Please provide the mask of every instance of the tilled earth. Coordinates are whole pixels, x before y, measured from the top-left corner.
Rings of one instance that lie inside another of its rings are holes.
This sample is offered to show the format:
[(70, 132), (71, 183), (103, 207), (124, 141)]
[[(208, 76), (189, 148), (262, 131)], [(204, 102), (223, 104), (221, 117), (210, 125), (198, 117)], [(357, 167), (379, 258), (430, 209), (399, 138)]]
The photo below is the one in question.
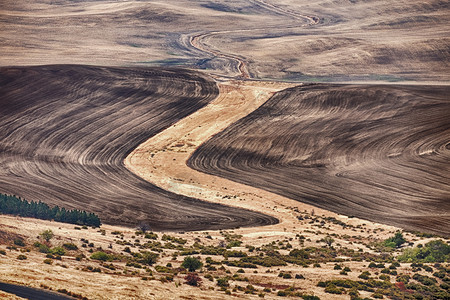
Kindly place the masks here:
[(0, 193), (14, 194), (35, 201), (39, 201), (72, 209), (80, 209), (98, 213), (104, 222), (132, 226), (145, 221), (155, 230), (190, 230), (228, 228), (272, 224), (278, 220), (259, 213), (205, 202), (167, 192), (141, 179), (126, 169), (123, 162), (126, 156), (142, 142), (207, 104), (219, 94), (215, 83), (201, 74), (184, 70), (163, 70), (156, 68), (114, 68), (67, 65), (33, 67), (6, 67), (0, 69)]
[(254, 112), (237, 122), (202, 145), (188, 161), (189, 165), (197, 170), (271, 191), (290, 198), (339, 213), (416, 230), (450, 235), (450, 220), (450, 168), (448, 162), (450, 158), (450, 145), (448, 139), (450, 135), (450, 114), (449, 87), (403, 86), (373, 86), (313, 84), (281, 91)]

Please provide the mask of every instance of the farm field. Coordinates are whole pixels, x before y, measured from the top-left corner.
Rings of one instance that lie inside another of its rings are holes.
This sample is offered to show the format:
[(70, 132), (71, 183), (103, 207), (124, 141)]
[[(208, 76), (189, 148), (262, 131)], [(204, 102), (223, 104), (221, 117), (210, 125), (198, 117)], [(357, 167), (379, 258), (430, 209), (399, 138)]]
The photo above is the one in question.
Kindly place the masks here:
[[(0, 247), (0, 299), (21, 299), (29, 286), (57, 299), (322, 299), (380, 299), (450, 299), (450, 120), (450, 7), (448, 1), (391, 0), (170, 0), (164, 1), (56, 0), (3, 1), (0, 5), (0, 214)], [(25, 204), (15, 196), (34, 202)]]
[(450, 187), (449, 145), (447, 138), (450, 134), (450, 108), (450, 87), (396, 86), (373, 85), (369, 86), (313, 84), (282, 90), (255, 111), (232, 125), (200, 146), (189, 159), (188, 165), (196, 170), (267, 190), (299, 201), (344, 214), (415, 230), (450, 235)]
[(0, 193), (17, 195), (31, 200), (72, 209), (82, 209), (100, 214), (103, 222), (132, 226), (145, 222), (155, 229), (174, 230), (216, 229), (226, 227), (272, 224), (276, 219), (253, 212), (215, 205), (167, 192), (137, 177), (126, 169), (123, 162), (128, 153), (146, 139), (205, 105), (219, 94), (215, 83), (200, 74), (181, 70), (110, 68), (68, 65), (70, 66), (53, 65), (27, 68), (2, 68), (0, 72), (0, 104), (2, 110), (0, 148), (1, 173), (0, 180)]

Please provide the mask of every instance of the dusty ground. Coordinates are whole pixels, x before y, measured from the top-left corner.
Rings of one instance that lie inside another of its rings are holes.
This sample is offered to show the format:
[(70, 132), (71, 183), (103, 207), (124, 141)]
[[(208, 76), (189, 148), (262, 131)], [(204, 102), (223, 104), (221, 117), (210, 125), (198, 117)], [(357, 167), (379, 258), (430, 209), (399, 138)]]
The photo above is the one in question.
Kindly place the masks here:
[[(144, 270), (125, 266), (125, 262), (113, 261), (114, 270), (109, 269), (101, 262), (90, 259), (89, 249), (102, 249), (110, 253), (127, 254), (124, 250), (127, 245), (118, 245), (118, 242), (126, 241), (133, 252), (139, 251), (139, 247), (135, 246), (138, 239), (143, 244), (147, 239), (136, 235), (133, 229), (115, 226), (104, 225), (100, 228), (105, 231), (104, 236), (99, 229), (77, 229), (75, 225), (31, 219), (3, 216), (0, 220), (0, 232), (12, 232), (25, 239), (26, 246), (12, 250), (4, 249), (8, 245), (13, 245), (12, 241), (3, 238), (0, 250), (6, 250), (6, 255), (0, 255), (0, 280), (39, 288), (64, 289), (91, 299), (200, 299), (218, 299), (229, 298), (216, 286), (216, 281), (212, 282), (204, 277), (207, 273), (221, 277), (227, 275), (224, 271), (229, 270), (231, 275), (236, 273), (239, 268), (226, 266), (226, 270), (208, 271), (204, 268), (199, 274), (203, 279), (201, 287), (192, 287), (184, 284), (185, 274), (181, 273), (175, 276), (172, 282), (162, 283), (160, 279), (168, 275), (157, 271), (150, 266), (151, 274)], [(365, 245), (370, 241), (392, 236), (394, 228), (382, 225), (376, 225), (359, 220), (340, 217), (338, 219), (352, 226), (345, 229), (338, 225), (327, 222), (325, 227), (304, 221), (297, 221), (296, 227), (255, 229), (238, 229), (227, 233), (241, 235), (242, 246), (231, 249), (247, 251), (243, 246), (250, 245), (257, 247), (274, 242), (292, 243), (294, 249), (300, 246), (295, 234), (302, 234), (306, 240), (300, 247), (325, 247), (320, 240), (329, 233), (337, 233), (335, 240), (336, 248), (363, 249), (365, 253), (374, 252)], [(335, 295), (324, 293), (322, 288), (316, 286), (319, 281), (340, 278), (358, 280), (357, 276), (364, 270), (368, 270), (367, 262), (345, 261), (341, 265), (351, 267), (351, 272), (347, 275), (339, 275), (339, 270), (334, 270), (335, 263), (322, 263), (320, 268), (292, 266), (266, 268), (248, 269), (241, 275), (249, 278), (249, 282), (230, 281), (231, 287), (253, 285), (260, 293), (266, 285), (274, 288), (273, 292), (265, 292), (265, 299), (277, 298), (276, 292), (292, 285), (304, 293), (317, 295), (324, 299), (348, 299), (348, 295)], [(32, 245), (36, 241), (43, 241), (37, 236), (45, 229), (51, 229), (56, 235), (51, 241), (51, 246), (58, 246), (68, 242), (76, 244), (80, 250), (68, 252), (59, 260), (54, 259), (51, 265), (43, 263), (46, 254), (38, 252)], [(204, 245), (217, 245), (224, 240), (224, 233), (217, 231), (206, 232), (166, 233), (171, 236), (188, 240), (184, 247), (197, 242)], [(174, 268), (180, 265), (184, 257), (173, 258), (173, 253), (178, 251), (165, 249), (156, 265), (164, 266), (170, 262)], [(285, 279), (278, 277), (279, 272), (286, 272), (293, 275), (302, 274), (306, 279)], [(242, 292), (237, 291), (232, 293), (243, 299), (258, 299), (258, 295), (247, 295)], [(430, 239), (420, 239), (412, 235), (406, 235), (409, 240), (423, 243)], [(398, 269), (411, 275), (411, 268), (407, 264)], [(83, 249), (81, 239), (85, 239), (94, 244)], [(80, 261), (75, 260), (73, 256), (84, 253), (87, 258)], [(101, 269), (101, 273), (89, 271), (88, 266)], [(19, 253), (27, 256), (27, 260), (16, 260)], [(344, 235), (352, 235), (352, 243)], [(220, 257), (212, 255), (213, 259), (220, 261)], [(200, 255), (202, 260), (211, 255)], [(158, 233), (158, 240), (161, 240), (162, 233)], [(145, 282), (141, 277), (149, 277)], [(301, 213), (304, 217), (310, 213)]]

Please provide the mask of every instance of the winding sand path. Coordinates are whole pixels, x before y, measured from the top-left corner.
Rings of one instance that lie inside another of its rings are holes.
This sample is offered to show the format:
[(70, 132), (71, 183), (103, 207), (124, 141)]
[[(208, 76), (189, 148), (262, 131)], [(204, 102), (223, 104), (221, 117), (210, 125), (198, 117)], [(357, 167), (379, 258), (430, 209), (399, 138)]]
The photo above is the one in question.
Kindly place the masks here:
[(264, 103), (276, 92), (293, 86), (293, 84), (269, 82), (230, 81), (219, 83), (220, 95), (208, 105), (182, 120), (143, 143), (128, 156), (125, 161), (126, 167), (144, 179), (161, 188), (171, 192), (211, 202), (253, 210), (276, 217), (280, 220), (279, 224), (258, 228), (258, 232), (265, 231), (277, 231), (294, 228), (298, 222), (292, 208), (296, 208), (301, 211), (313, 211), (317, 214), (336, 217), (337, 214), (289, 199), (273, 193), (218, 177), (199, 172), (188, 167), (185, 163), (191, 155), (201, 144), (233, 123), (256, 109)]

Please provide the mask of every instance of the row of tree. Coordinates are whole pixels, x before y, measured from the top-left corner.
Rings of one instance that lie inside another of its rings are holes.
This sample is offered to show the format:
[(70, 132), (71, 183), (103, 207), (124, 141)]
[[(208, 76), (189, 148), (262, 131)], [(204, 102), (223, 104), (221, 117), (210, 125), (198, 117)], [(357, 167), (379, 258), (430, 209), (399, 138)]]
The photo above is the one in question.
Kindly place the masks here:
[(52, 207), (42, 202), (28, 201), (15, 196), (10, 195), (0, 194), (0, 213), (36, 218), (46, 220), (54, 220), (60, 222), (82, 225), (93, 226), (97, 227), (101, 225), (101, 222), (99, 218), (96, 214), (74, 209), (75, 210), (66, 210), (65, 208), (61, 208), (57, 206)]

